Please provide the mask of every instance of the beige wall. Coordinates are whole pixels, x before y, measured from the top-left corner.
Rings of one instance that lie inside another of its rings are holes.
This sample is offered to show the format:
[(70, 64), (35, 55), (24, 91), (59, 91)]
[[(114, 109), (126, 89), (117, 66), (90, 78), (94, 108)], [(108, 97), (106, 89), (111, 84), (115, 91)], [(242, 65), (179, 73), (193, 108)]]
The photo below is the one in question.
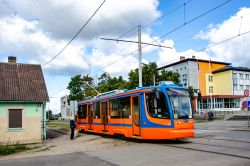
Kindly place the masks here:
[[(5, 143), (9, 142), (13, 144), (14, 143), (26, 143), (41, 142), (42, 130), (41, 124), (42, 118), (42, 106), (38, 108), (37, 104), (0, 104), (0, 141), (1, 143)], [(10, 108), (21, 108), (22, 110), (22, 128), (14, 129), (10, 129), (9, 126), (9, 116), (8, 109), (12, 109)]]
[(232, 91), (233, 86), (232, 79), (232, 70), (230, 70), (226, 71), (217, 73), (214, 74), (214, 89), (215, 95), (233, 95), (233, 89)]

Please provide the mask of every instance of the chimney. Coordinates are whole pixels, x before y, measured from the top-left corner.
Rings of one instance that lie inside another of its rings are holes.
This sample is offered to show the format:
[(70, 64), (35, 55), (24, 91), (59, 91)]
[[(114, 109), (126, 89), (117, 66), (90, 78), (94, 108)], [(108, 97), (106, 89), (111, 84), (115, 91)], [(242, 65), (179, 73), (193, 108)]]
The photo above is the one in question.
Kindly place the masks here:
[(185, 60), (185, 57), (184, 56), (180, 56), (180, 61)]
[(12, 56), (9, 56), (8, 59), (8, 63), (16, 63), (16, 57)]
[(192, 59), (196, 59), (196, 58), (193, 54)]

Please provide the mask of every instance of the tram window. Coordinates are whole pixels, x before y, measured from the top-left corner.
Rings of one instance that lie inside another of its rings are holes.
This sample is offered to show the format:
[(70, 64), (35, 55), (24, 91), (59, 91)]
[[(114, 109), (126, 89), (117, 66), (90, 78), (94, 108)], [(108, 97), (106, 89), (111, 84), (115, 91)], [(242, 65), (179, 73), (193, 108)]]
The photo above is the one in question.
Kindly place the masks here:
[(87, 113), (87, 106), (85, 105), (81, 105), (79, 106), (78, 107), (78, 113), (77, 111), (78, 115), (78, 118), (81, 119), (86, 119), (87, 115), (86, 111)]
[(115, 99), (110, 101), (110, 114), (111, 118), (129, 118), (130, 116), (130, 97), (122, 97), (124, 98)]
[(100, 102), (96, 102), (95, 104), (94, 102), (94, 117), (97, 119), (101, 118), (100, 117)]
[(147, 93), (146, 96), (146, 100), (148, 112), (152, 117), (165, 118), (170, 118), (169, 109), (166, 99), (165, 95), (161, 92), (159, 92), (159, 96), (155, 96), (157, 95), (154, 93)]
[(110, 114), (111, 118), (119, 118), (119, 100), (117, 99), (113, 99), (115, 100), (111, 100), (110, 103)]
[(129, 118), (130, 116), (130, 97), (125, 97), (123, 98), (118, 99), (120, 100), (120, 105), (122, 112), (122, 116), (121, 114), (122, 118)]

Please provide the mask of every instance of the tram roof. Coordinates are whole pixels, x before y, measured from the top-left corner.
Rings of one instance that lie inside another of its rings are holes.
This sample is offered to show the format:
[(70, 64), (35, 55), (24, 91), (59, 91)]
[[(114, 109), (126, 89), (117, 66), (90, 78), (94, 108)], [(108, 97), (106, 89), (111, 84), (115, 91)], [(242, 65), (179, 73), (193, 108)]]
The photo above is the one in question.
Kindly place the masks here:
[(115, 97), (124, 96), (137, 93), (143, 92), (147, 92), (151, 91), (155, 89), (167, 88), (171, 88), (186, 89), (185, 87), (182, 87), (176, 84), (172, 84), (174, 83), (170, 84), (162, 84), (153, 86), (143, 87), (138, 87), (135, 89), (129, 90), (125, 89), (121, 90), (115, 90), (107, 92), (102, 93), (96, 96), (89, 98), (78, 102), (81, 103), (87, 103), (95, 101), (109, 99)]

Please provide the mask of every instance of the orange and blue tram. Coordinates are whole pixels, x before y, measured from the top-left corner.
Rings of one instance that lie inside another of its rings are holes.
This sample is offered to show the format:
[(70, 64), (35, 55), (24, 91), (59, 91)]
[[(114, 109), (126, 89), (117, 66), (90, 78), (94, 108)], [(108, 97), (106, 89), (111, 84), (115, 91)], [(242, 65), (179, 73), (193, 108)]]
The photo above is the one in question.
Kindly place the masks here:
[(194, 122), (192, 112), (192, 108), (188, 90), (175, 84), (164, 83), (160, 85), (147, 87), (143, 87), (132, 90), (117, 90), (101, 94), (83, 101), (78, 102), (78, 109), (76, 119), (76, 128), (83, 131), (113, 135), (118, 135), (130, 138), (153, 140), (176, 139), (181, 138), (194, 137)]

